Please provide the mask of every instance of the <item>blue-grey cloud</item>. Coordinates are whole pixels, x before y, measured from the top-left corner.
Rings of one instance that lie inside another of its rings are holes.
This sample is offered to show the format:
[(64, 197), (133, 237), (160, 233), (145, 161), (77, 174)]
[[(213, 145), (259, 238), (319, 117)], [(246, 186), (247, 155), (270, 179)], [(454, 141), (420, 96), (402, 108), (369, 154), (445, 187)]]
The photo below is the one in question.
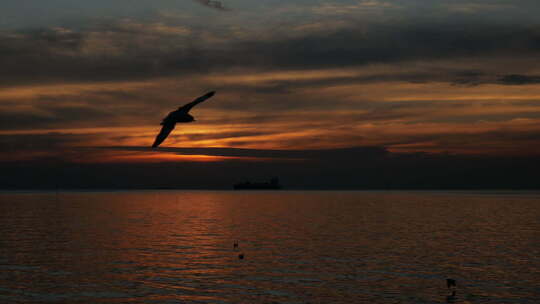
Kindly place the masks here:
[[(402, 23), (391, 25), (375, 25), (367, 28), (356, 25), (330, 33), (310, 33), (297, 37), (270, 38), (266, 40), (229, 40), (222, 48), (207, 44), (196, 35), (178, 33), (185, 30), (181, 28), (168, 29), (162, 26), (159, 31), (149, 36), (143, 25), (126, 28), (116, 25), (78, 31), (58, 29), (0, 33), (0, 63), (2, 67), (0, 78), (2, 85), (52, 81), (100, 81), (150, 78), (159, 76), (182, 75), (222, 71), (234, 68), (245, 68), (265, 70), (288, 69), (313, 69), (343, 67), (360, 67), (371, 64), (390, 64), (414, 61), (477, 59), (492, 70), (496, 59), (530, 58), (540, 50), (540, 36), (538, 30), (533, 27), (474, 24), (464, 24), (457, 27), (451, 24), (416, 24)], [(466, 83), (475, 79), (478, 75), (463, 75), (456, 79), (446, 75), (449, 82)], [(408, 75), (420, 81), (427, 80), (428, 76)], [(141, 43), (141, 38), (150, 39), (148, 43)], [(502, 64), (498, 74), (505, 74)], [(530, 65), (538, 64), (532, 58)], [(509, 83), (503, 79), (501, 83)], [(169, 30), (175, 33), (171, 36)]]

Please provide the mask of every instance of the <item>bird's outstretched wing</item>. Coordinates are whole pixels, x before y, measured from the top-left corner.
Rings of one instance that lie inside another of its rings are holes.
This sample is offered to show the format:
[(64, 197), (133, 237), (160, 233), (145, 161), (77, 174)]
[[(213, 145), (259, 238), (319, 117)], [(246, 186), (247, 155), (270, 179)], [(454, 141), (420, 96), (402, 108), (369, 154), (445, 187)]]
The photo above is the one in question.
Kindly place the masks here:
[(211, 97), (215, 94), (215, 91), (212, 91), (208, 93), (195, 99), (195, 100), (179, 108), (178, 111), (182, 112), (187, 113), (196, 105), (202, 102)]
[(167, 137), (175, 127), (175, 123), (164, 123), (162, 128), (159, 134), (157, 135), (155, 140), (152, 146), (152, 148), (155, 148), (159, 146)]

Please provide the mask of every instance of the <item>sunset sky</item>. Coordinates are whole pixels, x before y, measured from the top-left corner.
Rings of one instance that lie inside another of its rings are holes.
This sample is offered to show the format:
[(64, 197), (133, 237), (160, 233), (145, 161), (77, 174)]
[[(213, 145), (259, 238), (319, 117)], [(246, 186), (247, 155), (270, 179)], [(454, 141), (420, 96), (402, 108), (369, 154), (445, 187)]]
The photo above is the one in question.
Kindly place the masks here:
[[(509, 160), (519, 158), (523, 163), (520, 168), (530, 168), (527, 162), (540, 156), (540, 6), (538, 0), (292, 0), (229, 0), (219, 1), (169, 0), (30, 0), (26, 1), (2, 0), (0, 16), (0, 167), (18, 177), (2, 177), (3, 186), (31, 180), (33, 186), (52, 176), (36, 172), (60, 162), (74, 167), (69, 178), (87, 181), (104, 168), (140, 168), (134, 176), (141, 176), (159, 164), (189, 167), (201, 182), (214, 178), (210, 186), (221, 185), (216, 175), (227, 181), (223, 166), (244, 162), (242, 171), (233, 178), (248, 178), (256, 163), (264, 165), (259, 177), (285, 174), (276, 168), (296, 167), (296, 181), (312, 174), (313, 167), (348, 166), (325, 162), (345, 153), (348, 162), (362, 162), (364, 154), (380, 153), (382, 157), (408, 157), (423, 155), (440, 164), (446, 156), (468, 163), (490, 159), (483, 167), (496, 171), (497, 160), (504, 159), (508, 169), (519, 167)], [(149, 149), (165, 114), (213, 89), (218, 94), (192, 110), (197, 122), (179, 125), (157, 151)], [(346, 180), (354, 180), (352, 173), (335, 172)], [(117, 169), (109, 175), (121, 179), (123, 169)], [(308, 162), (316, 154), (317, 163)], [(394, 168), (384, 161), (387, 170)]]

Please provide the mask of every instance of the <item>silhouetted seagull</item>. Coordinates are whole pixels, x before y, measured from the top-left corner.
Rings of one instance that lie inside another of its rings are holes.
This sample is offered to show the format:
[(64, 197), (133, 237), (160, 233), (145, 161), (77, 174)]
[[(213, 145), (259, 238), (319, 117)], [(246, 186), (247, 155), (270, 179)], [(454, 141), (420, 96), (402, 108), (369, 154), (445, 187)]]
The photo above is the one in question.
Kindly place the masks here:
[(175, 127), (176, 123), (187, 123), (195, 121), (194, 117), (187, 113), (194, 107), (194, 106), (202, 102), (211, 97), (215, 94), (215, 91), (212, 91), (179, 108), (175, 111), (169, 113), (163, 120), (160, 124), (163, 126), (160, 132), (157, 136), (152, 146), (152, 148), (158, 147), (167, 137)]

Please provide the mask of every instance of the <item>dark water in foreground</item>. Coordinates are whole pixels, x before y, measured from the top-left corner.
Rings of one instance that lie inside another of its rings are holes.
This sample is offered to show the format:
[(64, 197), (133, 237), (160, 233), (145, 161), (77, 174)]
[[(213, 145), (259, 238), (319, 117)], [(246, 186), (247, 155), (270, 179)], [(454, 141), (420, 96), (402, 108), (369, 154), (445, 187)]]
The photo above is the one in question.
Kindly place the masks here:
[[(20, 193), (0, 193), (0, 303), (447, 303), (540, 303), (540, 193), (461, 192), (280, 192), (142, 191), (129, 192)], [(457, 296), (451, 299), (445, 284), (446, 277), (457, 279)], [(239, 251), (232, 249), (235, 240), (239, 240)], [(245, 260), (237, 259), (240, 252), (245, 254)]]

